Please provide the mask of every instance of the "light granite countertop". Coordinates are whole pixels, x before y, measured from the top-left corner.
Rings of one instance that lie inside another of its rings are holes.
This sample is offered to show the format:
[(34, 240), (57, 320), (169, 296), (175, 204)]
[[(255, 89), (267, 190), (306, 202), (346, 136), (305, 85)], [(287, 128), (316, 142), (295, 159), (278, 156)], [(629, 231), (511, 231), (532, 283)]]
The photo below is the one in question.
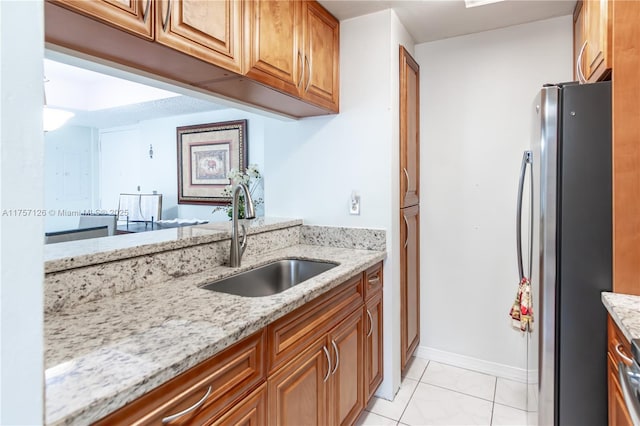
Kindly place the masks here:
[(623, 333), (626, 339), (630, 340), (640, 338), (640, 296), (608, 292), (603, 292), (601, 296), (603, 303), (614, 321)]
[[(86, 424), (101, 418), (273, 321), (343, 282), (350, 277), (384, 259), (385, 251), (330, 247), (300, 244), (262, 254), (244, 257), (241, 269), (215, 265), (209, 270), (141, 288), (85, 304), (45, 316), (46, 424)], [(200, 289), (201, 284), (277, 260), (290, 257), (338, 262), (338, 266), (277, 295), (257, 298), (246, 298)]]
[[(231, 234), (231, 222), (212, 222), (206, 224), (166, 229), (107, 237), (87, 239), (56, 244), (45, 245), (44, 257), (45, 263), (45, 273), (53, 272), (145, 255), (228, 239)], [(284, 228), (303, 224), (301, 219), (275, 218), (263, 218), (243, 221), (249, 234)]]

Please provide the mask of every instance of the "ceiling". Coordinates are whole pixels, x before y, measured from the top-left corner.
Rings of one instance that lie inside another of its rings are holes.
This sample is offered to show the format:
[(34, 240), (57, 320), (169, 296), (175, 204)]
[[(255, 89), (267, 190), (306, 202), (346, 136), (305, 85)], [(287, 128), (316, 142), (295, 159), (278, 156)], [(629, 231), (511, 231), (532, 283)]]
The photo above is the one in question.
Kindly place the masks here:
[[(45, 58), (46, 96), (49, 106), (62, 108), (75, 112), (76, 116), (68, 124), (104, 128), (134, 124), (140, 121), (170, 116), (223, 109), (229, 106), (215, 103), (132, 81), (122, 72), (94, 64), (89, 65), (75, 59), (55, 61)], [(319, 0), (322, 5), (341, 21), (391, 8), (397, 15), (417, 44), (452, 37), (571, 14), (575, 5), (575, 0), (509, 0), (466, 9), (464, 0)], [(81, 66), (73, 66), (62, 62), (76, 63)], [(156, 82), (144, 80), (157, 86)]]
[(390, 8), (394, 10), (405, 27), (417, 44), (447, 38), (505, 27), (560, 16), (572, 14), (576, 0), (509, 0), (466, 9), (464, 0), (318, 0), (322, 5), (341, 21)]

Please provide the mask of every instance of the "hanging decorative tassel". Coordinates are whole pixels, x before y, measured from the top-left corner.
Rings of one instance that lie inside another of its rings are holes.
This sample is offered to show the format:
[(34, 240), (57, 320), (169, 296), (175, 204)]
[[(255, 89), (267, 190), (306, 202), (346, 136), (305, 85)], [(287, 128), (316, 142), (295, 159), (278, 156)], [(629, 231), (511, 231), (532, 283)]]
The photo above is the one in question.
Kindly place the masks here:
[(529, 280), (525, 276), (520, 282), (515, 300), (509, 313), (512, 319), (512, 326), (522, 331), (526, 331), (533, 332), (533, 317), (531, 285)]

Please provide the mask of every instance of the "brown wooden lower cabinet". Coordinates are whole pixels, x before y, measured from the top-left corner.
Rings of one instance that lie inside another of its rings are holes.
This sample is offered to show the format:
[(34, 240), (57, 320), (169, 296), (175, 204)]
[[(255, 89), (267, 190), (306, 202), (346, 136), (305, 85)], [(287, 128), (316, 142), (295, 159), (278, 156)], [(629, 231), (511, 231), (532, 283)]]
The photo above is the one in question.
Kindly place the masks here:
[(326, 395), (328, 391), (325, 380), (328, 375), (328, 356), (326, 352), (326, 339), (321, 339), (315, 343), (301, 355), (280, 369), (268, 379), (268, 399), (269, 411), (268, 416), (270, 425), (322, 425), (327, 424), (328, 405)]
[(419, 261), (419, 205), (401, 209), (402, 218), (401, 231), (401, 243), (400, 262), (401, 266), (400, 277), (401, 305), (401, 370), (405, 369), (419, 343), (420, 337), (420, 281), (419, 274), (420, 270)]
[[(97, 422), (98, 425), (127, 425), (158, 424), (181, 425), (244, 425), (248, 426), (277, 425), (350, 425), (354, 423), (382, 380), (382, 263), (347, 280), (343, 284), (279, 319), (267, 327), (244, 339)], [(365, 303), (363, 283), (367, 280), (374, 286)]]
[(613, 320), (608, 315), (608, 349), (607, 353), (608, 363), (608, 402), (609, 426), (634, 426), (625, 404), (618, 376), (618, 363), (625, 362), (619, 354), (619, 352), (627, 357), (631, 356), (630, 344)]

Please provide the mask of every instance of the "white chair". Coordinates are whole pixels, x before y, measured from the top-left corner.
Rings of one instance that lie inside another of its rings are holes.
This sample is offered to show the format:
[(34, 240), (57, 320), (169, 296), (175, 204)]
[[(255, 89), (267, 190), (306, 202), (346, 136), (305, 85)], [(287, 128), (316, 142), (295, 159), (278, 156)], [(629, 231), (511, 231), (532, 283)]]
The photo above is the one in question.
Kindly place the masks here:
[(162, 209), (162, 194), (131, 194), (121, 193), (119, 197), (119, 213), (118, 220), (125, 220), (127, 224), (131, 222), (144, 222), (146, 226), (149, 222), (153, 228), (155, 222), (161, 219)]
[(80, 216), (78, 228), (89, 228), (107, 225), (108, 229), (108, 235), (110, 236), (114, 235), (117, 225), (117, 215), (101, 214), (96, 214), (94, 215), (82, 215)]

